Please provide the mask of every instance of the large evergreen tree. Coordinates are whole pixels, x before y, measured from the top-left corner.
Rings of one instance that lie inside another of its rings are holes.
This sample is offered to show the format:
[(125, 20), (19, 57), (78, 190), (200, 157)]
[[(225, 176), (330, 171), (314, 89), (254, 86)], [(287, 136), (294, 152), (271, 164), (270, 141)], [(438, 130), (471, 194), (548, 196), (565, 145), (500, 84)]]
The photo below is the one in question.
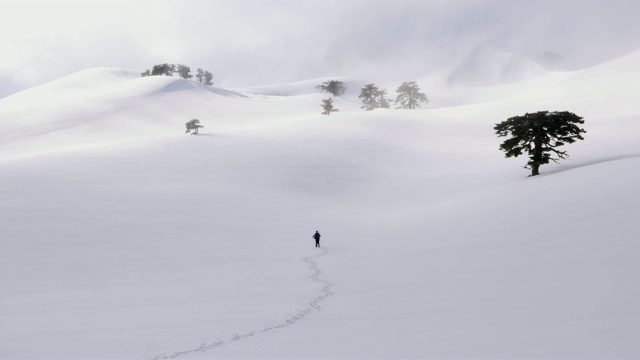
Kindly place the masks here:
[[(568, 158), (568, 152), (556, 149), (565, 144), (573, 143), (578, 140), (584, 140), (581, 134), (587, 132), (577, 125), (585, 123), (583, 118), (573, 113), (565, 111), (559, 112), (540, 111), (535, 113), (512, 117), (495, 125), (494, 129), (499, 137), (511, 136), (500, 145), (500, 149), (505, 151), (505, 157), (517, 157), (525, 153), (529, 156), (529, 160), (525, 168), (532, 170), (531, 176), (539, 175), (539, 167), (552, 161), (557, 163), (559, 159), (564, 159)], [(552, 157), (554, 154), (557, 158)]]
[(408, 109), (414, 109), (420, 106), (420, 103), (427, 103), (428, 99), (426, 95), (420, 91), (420, 87), (414, 82), (405, 82), (395, 91), (398, 93), (397, 97), (395, 101), (396, 104), (400, 103), (400, 106), (397, 108)]
[(344, 94), (346, 90), (346, 87), (343, 82), (335, 80), (331, 80), (329, 81), (324, 82), (320, 85), (316, 86), (316, 88), (322, 90), (320, 91), (330, 93), (334, 96), (338, 97)]

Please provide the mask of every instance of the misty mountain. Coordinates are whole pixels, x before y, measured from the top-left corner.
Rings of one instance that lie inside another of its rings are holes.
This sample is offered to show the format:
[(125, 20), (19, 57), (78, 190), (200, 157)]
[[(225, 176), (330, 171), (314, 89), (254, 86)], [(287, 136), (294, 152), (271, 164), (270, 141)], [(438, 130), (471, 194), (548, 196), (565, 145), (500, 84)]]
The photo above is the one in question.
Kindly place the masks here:
[(451, 71), (448, 80), (450, 84), (459, 85), (492, 85), (513, 82), (538, 76), (545, 73), (544, 69), (538, 64), (524, 56), (515, 53), (502, 43), (495, 40), (486, 40), (475, 47), (463, 61)]

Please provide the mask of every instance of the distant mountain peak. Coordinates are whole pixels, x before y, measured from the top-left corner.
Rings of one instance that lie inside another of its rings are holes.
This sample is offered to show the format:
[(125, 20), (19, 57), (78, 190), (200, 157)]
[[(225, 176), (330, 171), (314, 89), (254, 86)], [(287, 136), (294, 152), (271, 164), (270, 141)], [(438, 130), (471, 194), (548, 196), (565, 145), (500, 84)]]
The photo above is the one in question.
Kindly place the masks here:
[(490, 85), (513, 82), (539, 75), (545, 71), (541, 66), (529, 59), (515, 52), (509, 48), (503, 43), (494, 39), (487, 39), (479, 44), (471, 50), (469, 54), (451, 73), (448, 79), (449, 83), (453, 84), (468, 85)]

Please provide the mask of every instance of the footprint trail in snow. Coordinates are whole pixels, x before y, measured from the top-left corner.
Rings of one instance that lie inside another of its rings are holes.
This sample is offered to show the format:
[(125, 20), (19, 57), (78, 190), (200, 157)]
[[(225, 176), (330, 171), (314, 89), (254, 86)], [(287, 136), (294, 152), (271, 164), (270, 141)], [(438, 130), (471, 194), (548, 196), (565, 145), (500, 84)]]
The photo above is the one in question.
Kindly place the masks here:
[(319, 294), (314, 297), (301, 309), (275, 325), (270, 325), (258, 330), (248, 332), (241, 334), (236, 334), (225, 340), (209, 343), (204, 343), (196, 348), (181, 351), (166, 355), (161, 355), (151, 358), (150, 360), (174, 359), (184, 357), (196, 353), (200, 353), (227, 345), (257, 336), (263, 333), (274, 332), (290, 326), (307, 317), (314, 312), (320, 311), (323, 303), (334, 294), (333, 290), (334, 284), (322, 278), (323, 272), (313, 259), (327, 254), (328, 250), (323, 248), (323, 252), (317, 255), (302, 258), (302, 260), (309, 264), (311, 271), (310, 279), (323, 285)]

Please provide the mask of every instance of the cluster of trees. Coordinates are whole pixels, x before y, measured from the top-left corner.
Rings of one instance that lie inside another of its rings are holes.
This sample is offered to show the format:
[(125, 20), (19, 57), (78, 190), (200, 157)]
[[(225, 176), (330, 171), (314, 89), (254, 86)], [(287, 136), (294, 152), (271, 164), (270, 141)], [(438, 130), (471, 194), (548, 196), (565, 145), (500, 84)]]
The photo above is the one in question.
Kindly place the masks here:
[[(582, 135), (587, 132), (578, 126), (585, 123), (583, 118), (571, 112), (566, 111), (558, 112), (541, 111), (512, 117), (502, 122), (495, 124), (494, 129), (498, 137), (510, 137), (500, 144), (500, 150), (505, 151), (505, 157), (517, 157), (526, 153), (529, 159), (524, 168), (531, 169), (531, 176), (536, 176), (540, 174), (539, 169), (541, 165), (547, 164), (551, 161), (558, 163), (558, 159), (565, 159), (569, 157), (567, 151), (559, 150), (558, 147), (585, 139)], [(415, 82), (405, 82), (396, 90), (398, 94), (395, 101), (399, 109), (413, 109), (428, 101), (426, 96)], [(362, 109), (369, 111), (379, 108), (389, 108), (391, 100), (386, 98), (387, 93), (385, 89), (380, 89), (373, 84), (364, 85), (359, 96), (363, 104)], [(174, 68), (165, 64), (155, 66), (150, 75), (167, 75), (171, 76), (173, 72), (178, 72), (182, 78), (190, 78), (189, 72), (180, 64)], [(332, 79), (316, 87), (322, 91), (338, 97), (344, 94), (346, 90), (344, 83)], [(185, 123), (187, 134), (198, 135), (199, 129), (203, 127), (196, 118)], [(333, 98), (322, 99), (323, 115), (328, 115), (339, 110), (334, 107)], [(196, 77), (199, 81), (205, 75), (199, 68)]]
[(209, 85), (213, 85), (212, 78), (213, 80), (213, 75), (211, 72), (198, 68), (195, 76), (197, 81), (202, 84)]
[(367, 111), (373, 110), (377, 108), (390, 108), (390, 99), (386, 98), (388, 92), (384, 89), (380, 89), (373, 84), (368, 84), (363, 87), (359, 96), (363, 104), (361, 108)]
[[(428, 103), (428, 98), (421, 90), (415, 81), (402, 83), (396, 91), (397, 95), (394, 102), (397, 106), (396, 109), (414, 109), (422, 103)], [(361, 108), (367, 111), (373, 110), (377, 108), (390, 108), (392, 99), (387, 99), (387, 90), (379, 88), (372, 83), (364, 86), (361, 90), (359, 97), (363, 104)], [(343, 82), (335, 80), (329, 80), (315, 87), (323, 92), (329, 93), (336, 97), (343, 95), (346, 91), (346, 87)], [(322, 100), (323, 114), (329, 116), (331, 112), (339, 110), (333, 108), (332, 98)]]
[[(426, 95), (422, 93), (420, 88), (416, 82), (404, 82), (396, 91), (397, 95), (394, 103), (399, 105), (395, 109), (414, 109), (420, 106), (421, 103), (427, 103), (428, 99)], [(359, 96), (363, 104), (362, 109), (369, 111), (379, 108), (390, 108), (390, 102), (393, 100), (387, 98), (387, 93), (386, 89), (381, 89), (377, 87), (373, 84), (368, 84), (363, 87)]]
[[(540, 174), (539, 169), (541, 165), (547, 164), (551, 161), (558, 163), (558, 159), (565, 159), (569, 157), (567, 151), (557, 149), (566, 144), (570, 144), (584, 139), (582, 135), (587, 132), (578, 126), (585, 123), (583, 118), (573, 113), (566, 111), (558, 112), (540, 111), (535, 113), (528, 113), (522, 116), (515, 116), (495, 125), (494, 129), (499, 137), (509, 137), (500, 146), (500, 150), (505, 151), (505, 157), (517, 157), (525, 153), (530, 158), (524, 168), (531, 170), (531, 176), (536, 176)], [(414, 109), (422, 103), (427, 103), (428, 99), (416, 82), (403, 82), (396, 91), (397, 95), (395, 102), (397, 109)], [(362, 109), (369, 111), (379, 108), (390, 108), (391, 99), (387, 99), (387, 90), (378, 88), (373, 83), (364, 85), (359, 96), (362, 102)], [(332, 80), (317, 86), (321, 91), (329, 93), (336, 97), (343, 95), (346, 91), (346, 86), (342, 81)], [(322, 100), (323, 115), (328, 115), (339, 110), (334, 107), (332, 98)]]
[[(335, 80), (330, 80), (323, 83), (315, 87), (322, 92), (329, 93), (336, 97), (338, 97), (344, 94), (346, 90), (346, 87), (343, 82)], [(323, 108), (323, 112), (321, 114), (329, 116), (333, 112), (340, 111), (333, 106), (333, 101), (332, 97), (327, 99), (323, 99), (320, 106)]]
[[(190, 67), (186, 65), (182, 64), (170, 64), (164, 63), (160, 64), (154, 65), (152, 69), (148, 69), (144, 72), (140, 73), (142, 77), (151, 76), (173, 76), (175, 72), (183, 79), (189, 79), (193, 78)], [(209, 71), (198, 68), (195, 75), (197, 81), (202, 84), (207, 85), (213, 85), (212, 78), (213, 80), (213, 74)]]

